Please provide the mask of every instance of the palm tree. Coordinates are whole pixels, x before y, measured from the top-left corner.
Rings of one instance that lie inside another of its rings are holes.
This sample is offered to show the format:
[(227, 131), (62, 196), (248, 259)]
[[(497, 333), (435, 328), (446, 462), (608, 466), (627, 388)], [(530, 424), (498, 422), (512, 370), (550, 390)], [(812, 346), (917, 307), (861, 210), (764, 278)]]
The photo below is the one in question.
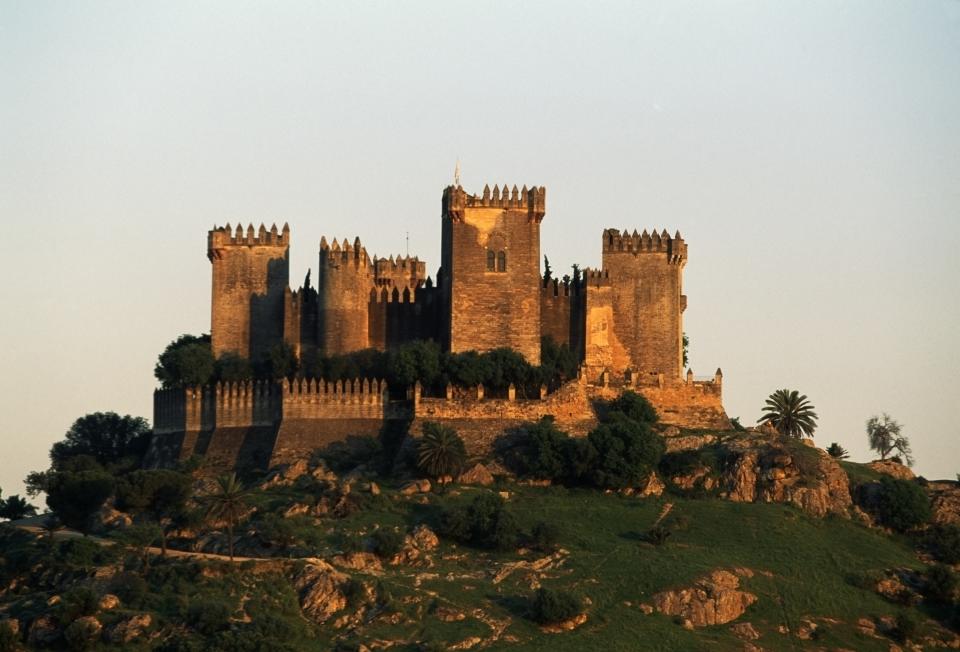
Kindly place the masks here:
[(798, 438), (806, 437), (812, 437), (816, 426), (817, 416), (806, 395), (801, 395), (796, 390), (780, 389), (771, 394), (766, 400), (766, 404), (762, 411), (767, 413), (759, 419), (757, 423), (768, 423), (772, 426), (782, 435)]
[(838, 443), (834, 442), (825, 451), (832, 457), (839, 460), (846, 460), (849, 456), (848, 451)]
[(423, 436), (419, 443), (417, 450), (417, 466), (424, 473), (435, 478), (447, 475), (454, 476), (458, 475), (465, 465), (467, 457), (466, 449), (463, 441), (452, 428), (432, 422), (428, 422), (423, 424)]
[(234, 539), (233, 535), (234, 527), (244, 514), (247, 504), (248, 490), (245, 489), (237, 478), (235, 473), (221, 475), (217, 479), (217, 491), (204, 499), (208, 502), (207, 517), (226, 521), (228, 534), (228, 546), (230, 561), (234, 559)]

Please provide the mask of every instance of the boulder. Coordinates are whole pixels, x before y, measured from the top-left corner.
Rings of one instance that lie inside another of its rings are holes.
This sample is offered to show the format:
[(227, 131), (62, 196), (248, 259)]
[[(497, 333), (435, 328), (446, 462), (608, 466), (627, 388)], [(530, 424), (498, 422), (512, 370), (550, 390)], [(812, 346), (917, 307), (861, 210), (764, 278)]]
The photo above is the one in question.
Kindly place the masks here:
[(819, 449), (791, 452), (782, 444), (753, 436), (740, 438), (727, 443), (725, 448), (735, 457), (721, 481), (728, 499), (735, 502), (775, 502), (791, 504), (814, 516), (821, 517), (832, 514), (848, 517), (853, 503), (850, 494), (848, 477), (837, 461)]
[(382, 571), (382, 566), (380, 560), (375, 554), (368, 552), (352, 552), (341, 555), (334, 556), (331, 561), (337, 566), (366, 573), (376, 574)]
[(422, 551), (431, 551), (435, 549), (439, 546), (439, 538), (427, 525), (421, 524), (415, 527), (410, 535), (415, 546)]
[(116, 644), (127, 644), (145, 634), (147, 629), (152, 625), (152, 618), (150, 614), (145, 613), (139, 614), (118, 622), (109, 628), (106, 634), (106, 639), (110, 642)]
[(459, 484), (468, 484), (484, 486), (491, 486), (494, 482), (494, 477), (483, 464), (477, 463), (469, 469), (463, 472), (458, 478)]
[(5, 631), (12, 637), (17, 638), (20, 632), (20, 624), (18, 619), (14, 618), (2, 618), (0, 621), (0, 632)]
[(701, 627), (728, 623), (741, 616), (749, 606), (758, 600), (755, 595), (739, 590), (739, 578), (733, 573), (720, 568), (697, 580), (692, 587), (657, 593), (653, 597), (653, 606), (662, 614), (678, 617), (690, 622), (693, 627)]
[(684, 490), (693, 490), (698, 483), (702, 484), (703, 488), (708, 491), (714, 488), (716, 482), (714, 478), (710, 476), (711, 471), (709, 467), (701, 465), (690, 473), (682, 476), (675, 476), (670, 479), (673, 484), (677, 487)]
[(120, 604), (120, 599), (116, 595), (107, 593), (101, 597), (98, 605), (100, 610), (111, 610), (117, 608)]
[(400, 489), (401, 495), (407, 496), (419, 493), (426, 493), (430, 491), (432, 486), (430, 480), (426, 479), (420, 479), (409, 482)]
[(916, 477), (909, 467), (891, 460), (877, 460), (865, 465), (869, 468), (879, 473), (893, 477), (902, 480), (912, 480)]
[(121, 528), (122, 529), (131, 526), (133, 522), (131, 516), (114, 508), (111, 504), (108, 503), (101, 507), (94, 517), (94, 522), (97, 530)]
[(735, 624), (730, 627), (731, 632), (736, 636), (741, 639), (750, 641), (759, 639), (760, 635), (750, 622), (746, 622), (744, 623), (739, 623)]
[(581, 613), (568, 620), (558, 623), (542, 626), (541, 630), (546, 633), (561, 633), (571, 631), (582, 625), (589, 619), (586, 613)]
[(41, 647), (50, 646), (57, 642), (60, 637), (61, 633), (54, 619), (49, 616), (40, 616), (33, 621), (30, 626), (28, 632), (28, 644)]
[(368, 489), (369, 493), (374, 496), (378, 496), (381, 494), (381, 490), (379, 486), (376, 482), (370, 482)]
[(666, 488), (655, 472), (651, 472), (647, 479), (637, 488), (635, 495), (641, 497), (656, 496), (660, 496)]
[(71, 649), (88, 649), (101, 635), (103, 627), (99, 620), (93, 616), (84, 616), (78, 618), (68, 625), (64, 631), (64, 636)]
[(302, 612), (316, 622), (322, 624), (334, 614), (347, 606), (348, 601), (343, 589), (349, 581), (349, 577), (321, 559), (311, 558), (294, 578), (294, 585), (299, 594), (300, 604)]
[(702, 435), (688, 435), (669, 437), (665, 438), (665, 452), (670, 453), (682, 451), (699, 449), (717, 442), (717, 436), (710, 434), (704, 434)]

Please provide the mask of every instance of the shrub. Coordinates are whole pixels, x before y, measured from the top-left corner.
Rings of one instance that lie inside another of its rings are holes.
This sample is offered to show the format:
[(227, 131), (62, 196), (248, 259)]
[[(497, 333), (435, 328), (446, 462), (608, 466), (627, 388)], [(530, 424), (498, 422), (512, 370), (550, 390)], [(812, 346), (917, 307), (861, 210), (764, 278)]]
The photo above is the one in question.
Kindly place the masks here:
[(554, 624), (566, 621), (578, 615), (581, 611), (581, 603), (574, 595), (561, 591), (539, 588), (532, 599), (531, 614), (533, 620), (542, 624)]
[(922, 542), (938, 561), (948, 564), (960, 564), (960, 527), (951, 524), (947, 525), (934, 525), (924, 535)]
[(928, 520), (931, 515), (931, 509), (926, 493), (914, 483), (885, 476), (879, 480), (879, 487), (869, 506), (880, 523), (897, 531), (904, 532), (920, 525)]
[(547, 522), (539, 522), (533, 527), (530, 538), (530, 546), (535, 549), (545, 553), (553, 553), (558, 548), (559, 530), (554, 524)]
[(434, 478), (446, 475), (455, 476), (463, 469), (467, 459), (466, 447), (462, 439), (452, 428), (432, 422), (425, 422), (423, 426), (423, 436), (417, 445), (417, 466), (420, 471)]
[(74, 568), (87, 569), (109, 563), (117, 558), (118, 551), (112, 547), (104, 546), (85, 538), (73, 538), (57, 542), (57, 559), (69, 567)]
[(71, 622), (81, 617), (94, 615), (98, 611), (99, 605), (99, 597), (96, 592), (89, 588), (84, 586), (77, 586), (64, 593), (61, 600), (58, 617), (61, 622)]
[(556, 427), (552, 417), (546, 416), (539, 421), (526, 427), (524, 445), (517, 455), (518, 472), (522, 475), (528, 477), (542, 479), (559, 480), (568, 475), (568, 466), (566, 458), (569, 447), (568, 443), (570, 439), (569, 435)]
[(648, 424), (621, 416), (600, 425), (588, 434), (587, 439), (596, 452), (593, 457), (595, 461), (589, 473), (589, 479), (595, 485), (602, 488), (621, 488), (631, 486), (640, 482), (657, 466), (663, 454), (665, 446), (663, 440), (651, 430)]
[(210, 635), (227, 628), (229, 624), (229, 619), (233, 609), (222, 600), (207, 598), (202, 598), (192, 602), (188, 608), (187, 615), (187, 622), (201, 634)]
[(92, 620), (85, 619), (73, 621), (64, 631), (64, 639), (71, 650), (81, 651), (93, 649), (96, 644), (101, 628), (97, 622)]
[(915, 617), (908, 612), (902, 612), (897, 615), (894, 628), (891, 632), (891, 637), (898, 642), (902, 644), (907, 642), (915, 636), (918, 628), (918, 623)]
[(947, 604), (952, 603), (957, 587), (957, 578), (950, 567), (944, 564), (937, 564), (930, 567), (926, 570), (923, 592), (929, 598), (934, 601)]
[(619, 397), (608, 404), (608, 413), (619, 413), (634, 421), (639, 423), (654, 424), (658, 421), (658, 416), (655, 409), (645, 397), (635, 392), (629, 390), (623, 392)]
[(156, 378), (161, 381), (164, 388), (192, 386), (208, 384), (215, 371), (215, 363), (211, 347), (210, 335), (196, 336), (185, 334), (169, 344), (159, 357), (154, 372)]
[(671, 530), (662, 525), (656, 525), (647, 532), (644, 536), (644, 540), (655, 546), (663, 545), (672, 534)]
[(401, 533), (389, 528), (380, 528), (371, 534), (371, 539), (373, 546), (373, 550), (378, 557), (385, 558), (391, 558), (400, 552), (404, 544), (405, 536)]
[(13, 627), (13, 622), (9, 620), (0, 621), (0, 652), (14, 652), (20, 648), (19, 641), (19, 636)]
[(110, 592), (118, 596), (124, 606), (134, 608), (140, 606), (147, 595), (149, 591), (149, 585), (140, 575), (130, 572), (120, 572), (111, 579), (109, 586)]
[(458, 506), (445, 510), (442, 515), (440, 531), (443, 535), (475, 546), (505, 550), (515, 548), (519, 534), (519, 527), (514, 516), (506, 508), (502, 498), (493, 493), (482, 493), (467, 507)]
[(828, 448), (827, 446), (826, 452), (835, 459), (842, 460), (846, 460), (849, 456), (847, 450), (838, 443), (833, 441)]

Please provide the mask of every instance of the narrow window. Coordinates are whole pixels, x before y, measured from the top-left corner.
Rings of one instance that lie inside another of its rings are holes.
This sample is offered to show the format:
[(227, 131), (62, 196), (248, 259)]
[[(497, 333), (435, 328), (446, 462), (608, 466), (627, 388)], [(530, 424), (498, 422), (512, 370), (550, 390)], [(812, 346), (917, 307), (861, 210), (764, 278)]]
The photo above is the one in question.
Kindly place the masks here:
[(506, 272), (506, 255), (504, 251), (497, 252), (497, 272)]
[(495, 252), (491, 250), (487, 250), (487, 256), (486, 265), (487, 271), (495, 271), (495, 262), (496, 256)]

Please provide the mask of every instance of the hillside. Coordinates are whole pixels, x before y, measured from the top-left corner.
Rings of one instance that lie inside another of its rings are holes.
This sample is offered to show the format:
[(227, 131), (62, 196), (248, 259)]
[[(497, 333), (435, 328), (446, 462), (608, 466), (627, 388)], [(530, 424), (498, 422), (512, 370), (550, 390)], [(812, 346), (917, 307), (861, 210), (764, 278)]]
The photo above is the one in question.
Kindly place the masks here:
[[(659, 495), (546, 485), (499, 476), (494, 480), (479, 466), (456, 483), (439, 489), (394, 473), (376, 474), (364, 465), (336, 474), (323, 459), (303, 462), (265, 476), (248, 476), (250, 509), (238, 531), (236, 554), (247, 559), (229, 562), (222, 528), (183, 529), (169, 540), (173, 549), (214, 553), (205, 558), (186, 555), (164, 557), (124, 540), (123, 528), (103, 527), (100, 538), (61, 537), (53, 541), (34, 532), (3, 527), (0, 649), (262, 650), (463, 649), (545, 650), (781, 650), (814, 649), (890, 650), (901, 630), (916, 624), (908, 645), (958, 647), (960, 639), (946, 627), (952, 617), (949, 605), (929, 597), (929, 554), (917, 551), (918, 538), (879, 528), (850, 499), (865, 493), (856, 486), (878, 484), (881, 474), (862, 464), (838, 464), (816, 449), (764, 435), (671, 431), (658, 474), (667, 488)], [(451, 507), (468, 506), (480, 496), (498, 496), (520, 534), (519, 547), (502, 551), (469, 544), (446, 535)], [(583, 615), (550, 630), (533, 621), (533, 598), (540, 587), (573, 595)], [(127, 517), (115, 511), (106, 518), (122, 525)], [(656, 494), (661, 482), (652, 481), (644, 490)], [(650, 536), (659, 518), (664, 536)], [(211, 482), (195, 471), (200, 490)], [(332, 468), (342, 468), (345, 460), (330, 458)]]

